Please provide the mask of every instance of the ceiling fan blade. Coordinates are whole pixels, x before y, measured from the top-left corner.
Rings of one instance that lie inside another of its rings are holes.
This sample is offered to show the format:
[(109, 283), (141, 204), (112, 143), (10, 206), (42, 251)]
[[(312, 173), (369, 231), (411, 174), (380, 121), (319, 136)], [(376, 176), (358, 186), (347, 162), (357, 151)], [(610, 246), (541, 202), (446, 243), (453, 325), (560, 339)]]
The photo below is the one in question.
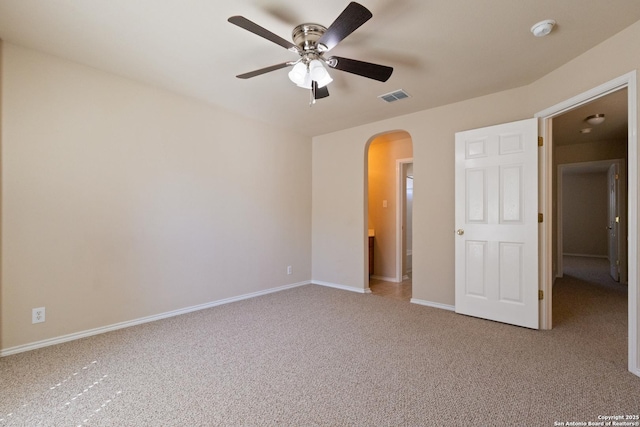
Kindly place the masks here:
[(313, 97), (315, 99), (320, 99), (325, 98), (329, 96), (329, 92), (327, 86), (319, 87), (318, 88), (318, 84), (316, 81), (312, 81), (312, 85)]
[(286, 62), (280, 64), (274, 65), (256, 70), (246, 73), (235, 76), (241, 79), (246, 79), (254, 77), (263, 74), (290, 66), (296, 62)]
[(319, 39), (317, 43), (325, 46), (327, 51), (331, 49), (348, 36), (372, 17), (372, 13), (365, 7), (355, 2), (351, 2), (332, 24), (328, 28), (324, 35)]
[(386, 82), (390, 77), (393, 71), (392, 67), (346, 58), (338, 57), (334, 57), (327, 58), (326, 62), (329, 67), (358, 75), (383, 82)]
[(232, 16), (227, 21), (231, 23), (251, 32), (268, 40), (294, 52), (298, 52), (300, 51), (299, 47), (262, 27), (242, 16)]

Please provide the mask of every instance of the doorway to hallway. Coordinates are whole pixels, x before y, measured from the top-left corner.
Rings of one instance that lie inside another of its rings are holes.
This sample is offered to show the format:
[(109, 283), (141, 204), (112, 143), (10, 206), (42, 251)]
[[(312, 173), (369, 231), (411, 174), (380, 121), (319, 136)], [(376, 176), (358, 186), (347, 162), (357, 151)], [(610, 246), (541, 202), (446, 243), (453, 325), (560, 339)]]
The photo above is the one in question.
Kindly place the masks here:
[(372, 293), (387, 296), (394, 296), (409, 301), (411, 297), (412, 242), (413, 170), (413, 147), (411, 137), (406, 131), (395, 131), (375, 136), (370, 140), (365, 151), (366, 169), (365, 179), (367, 199), (365, 209), (369, 247), (368, 267), (369, 287)]

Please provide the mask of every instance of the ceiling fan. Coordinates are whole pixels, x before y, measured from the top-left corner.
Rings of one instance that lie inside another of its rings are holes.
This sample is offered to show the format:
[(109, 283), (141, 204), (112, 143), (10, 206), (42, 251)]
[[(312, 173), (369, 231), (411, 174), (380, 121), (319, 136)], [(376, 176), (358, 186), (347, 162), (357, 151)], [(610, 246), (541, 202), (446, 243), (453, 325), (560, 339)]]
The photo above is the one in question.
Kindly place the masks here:
[(299, 55), (298, 60), (281, 63), (235, 76), (241, 79), (246, 79), (280, 69), (292, 66), (289, 76), (290, 80), (300, 87), (311, 90), (311, 105), (317, 100), (329, 96), (327, 86), (332, 80), (325, 66), (383, 82), (387, 81), (393, 72), (392, 67), (336, 56), (324, 57), (325, 53), (329, 51), (372, 17), (372, 13), (365, 7), (352, 1), (328, 28), (318, 24), (306, 23), (299, 25), (293, 29), (292, 35), (293, 43), (286, 40), (242, 16), (233, 16), (228, 19), (229, 22), (281, 46)]

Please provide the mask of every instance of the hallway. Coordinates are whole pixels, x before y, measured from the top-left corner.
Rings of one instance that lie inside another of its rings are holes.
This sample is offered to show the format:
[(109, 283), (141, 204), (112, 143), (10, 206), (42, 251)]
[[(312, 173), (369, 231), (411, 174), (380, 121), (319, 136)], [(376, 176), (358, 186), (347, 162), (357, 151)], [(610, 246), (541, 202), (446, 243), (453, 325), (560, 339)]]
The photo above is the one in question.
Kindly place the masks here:
[(409, 278), (399, 283), (384, 281), (376, 279), (370, 279), (369, 284), (372, 294), (379, 296), (390, 298), (403, 301), (409, 302), (412, 296), (412, 279), (409, 273)]
[[(571, 337), (577, 342), (590, 342), (596, 348), (607, 349), (601, 354), (606, 354), (611, 361), (625, 368), (627, 363), (628, 287), (613, 280), (609, 274), (609, 263), (607, 259), (586, 257), (565, 256), (563, 260), (564, 264), (564, 276), (556, 280), (553, 291), (553, 332), (570, 328), (576, 329)], [(567, 343), (567, 348), (571, 348), (571, 343)]]

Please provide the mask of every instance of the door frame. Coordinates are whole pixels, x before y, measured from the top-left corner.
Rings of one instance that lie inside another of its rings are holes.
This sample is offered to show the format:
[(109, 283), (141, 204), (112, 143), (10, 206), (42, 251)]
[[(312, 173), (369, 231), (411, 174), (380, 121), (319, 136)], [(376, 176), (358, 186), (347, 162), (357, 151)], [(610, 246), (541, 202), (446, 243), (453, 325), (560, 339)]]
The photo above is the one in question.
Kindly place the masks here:
[(412, 164), (413, 162), (413, 157), (411, 158), (396, 159), (396, 269), (395, 280), (398, 284), (403, 281), (403, 262), (404, 258), (403, 249), (403, 242), (404, 234), (402, 229), (405, 221), (405, 213), (406, 188), (405, 165)]
[(628, 152), (627, 156), (628, 172), (628, 210), (627, 214), (628, 222), (628, 299), (628, 370), (640, 377), (640, 365), (638, 345), (640, 341), (638, 322), (638, 278), (639, 264), (638, 255), (639, 251), (638, 242), (638, 202), (639, 198), (638, 165), (640, 161), (638, 149), (637, 130), (637, 74), (635, 70), (546, 109), (535, 114), (539, 121), (539, 135), (543, 136), (545, 141), (540, 151), (539, 172), (539, 206), (546, 220), (540, 224), (540, 286), (545, 295), (540, 305), (540, 329), (552, 329), (552, 313), (553, 259), (552, 219), (553, 199), (553, 161), (552, 118), (605, 95), (626, 87), (628, 96)]

